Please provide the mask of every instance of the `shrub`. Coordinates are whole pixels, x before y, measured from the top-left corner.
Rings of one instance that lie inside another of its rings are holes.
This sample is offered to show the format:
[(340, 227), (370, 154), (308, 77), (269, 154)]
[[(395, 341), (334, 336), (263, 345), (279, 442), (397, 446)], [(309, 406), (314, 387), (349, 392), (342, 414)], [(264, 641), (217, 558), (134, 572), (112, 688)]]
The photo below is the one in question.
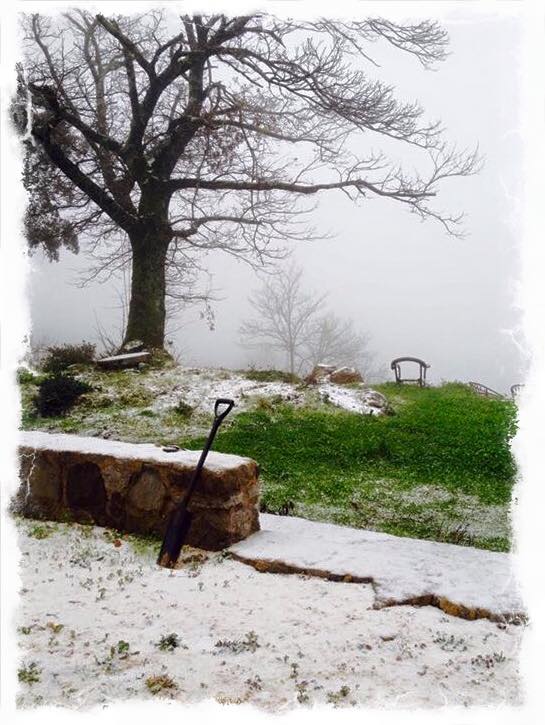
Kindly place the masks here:
[(40, 382), (41, 378), (26, 368), (24, 367), (18, 367), (16, 375), (18, 385), (37, 384)]
[(178, 404), (173, 408), (173, 412), (177, 415), (183, 418), (190, 418), (194, 411), (193, 407), (188, 404), (183, 400), (179, 400)]
[(46, 417), (61, 415), (65, 413), (75, 402), (81, 395), (91, 391), (92, 387), (88, 384), (69, 375), (58, 373), (41, 381), (38, 387), (38, 395), (36, 401), (36, 408), (41, 416)]
[(43, 361), (42, 366), (43, 371), (54, 374), (65, 370), (71, 365), (86, 365), (90, 364), (94, 361), (95, 351), (95, 345), (89, 343), (83, 342), (80, 344), (66, 344), (58, 346), (51, 346), (47, 348), (47, 353)]
[(250, 369), (244, 372), (245, 377), (249, 380), (260, 382), (281, 382), (297, 384), (301, 382), (301, 379), (296, 375), (284, 371), (271, 369), (267, 370)]

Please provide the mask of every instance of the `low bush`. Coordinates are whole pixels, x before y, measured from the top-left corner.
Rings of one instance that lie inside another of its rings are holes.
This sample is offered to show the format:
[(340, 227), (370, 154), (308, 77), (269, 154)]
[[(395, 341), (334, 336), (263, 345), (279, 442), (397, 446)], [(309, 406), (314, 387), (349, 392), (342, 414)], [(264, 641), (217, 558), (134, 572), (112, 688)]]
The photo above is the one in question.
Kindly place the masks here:
[(38, 394), (35, 402), (38, 413), (43, 417), (48, 417), (62, 415), (73, 405), (80, 396), (92, 390), (92, 386), (82, 381), (76, 379), (72, 376), (60, 373), (57, 373), (41, 381), (38, 387)]
[(266, 370), (251, 369), (243, 372), (246, 378), (257, 382), (275, 382), (296, 383), (300, 383), (301, 379), (296, 375), (284, 371), (271, 369)]
[(39, 384), (44, 377), (36, 375), (25, 367), (21, 367), (17, 369), (16, 378), (19, 385)]
[(48, 347), (46, 355), (42, 363), (42, 370), (47, 373), (57, 373), (65, 370), (72, 365), (86, 365), (90, 364), (94, 361), (95, 353), (95, 345), (89, 343), (83, 342), (80, 344), (67, 344)]
[(173, 408), (173, 412), (177, 415), (185, 419), (187, 419), (191, 417), (194, 411), (194, 408), (181, 399), (175, 407)]

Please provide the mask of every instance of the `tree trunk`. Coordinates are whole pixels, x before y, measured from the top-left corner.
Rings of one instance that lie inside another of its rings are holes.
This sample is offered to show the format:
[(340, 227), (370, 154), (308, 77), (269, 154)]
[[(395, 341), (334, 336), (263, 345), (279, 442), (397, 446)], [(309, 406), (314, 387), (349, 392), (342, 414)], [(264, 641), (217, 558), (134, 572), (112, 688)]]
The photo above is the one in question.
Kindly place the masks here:
[(163, 348), (165, 332), (165, 295), (166, 291), (165, 272), (166, 256), (169, 240), (144, 235), (131, 238), (132, 256), (132, 268), (131, 291), (127, 326), (124, 343), (135, 340), (141, 340), (147, 348)]

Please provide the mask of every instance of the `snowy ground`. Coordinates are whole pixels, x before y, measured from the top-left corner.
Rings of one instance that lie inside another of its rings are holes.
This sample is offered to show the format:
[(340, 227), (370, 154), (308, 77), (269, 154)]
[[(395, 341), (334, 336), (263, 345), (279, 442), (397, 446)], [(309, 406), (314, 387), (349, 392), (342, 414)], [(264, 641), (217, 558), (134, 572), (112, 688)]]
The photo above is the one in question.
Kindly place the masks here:
[(162, 570), (155, 565), (156, 545), (146, 550), (99, 528), (21, 521), (21, 596), (17, 622), (21, 648), (19, 704), (24, 707), (52, 704), (83, 708), (120, 699), (167, 697), (186, 703), (211, 698), (220, 702), (248, 702), (271, 711), (323, 703), (338, 707), (358, 705), (398, 707), (519, 703), (521, 699), (517, 662), (523, 627), (480, 619), (473, 622), (447, 615), (435, 607), (396, 606), (374, 610), (375, 593), (371, 584), (337, 583), (314, 577), (263, 573), (223, 555), (189, 551), (179, 571)]
[[(162, 368), (151, 367), (106, 373), (88, 368), (79, 375), (93, 386), (93, 391), (82, 397), (82, 401), (61, 418), (33, 418), (31, 399), (36, 393), (36, 385), (24, 385), (22, 391), (27, 416), (25, 427), (47, 431), (138, 443), (185, 445), (184, 441), (206, 436), (210, 428), (214, 403), (217, 397), (233, 397), (237, 406), (224, 425), (231, 426), (240, 412), (262, 410), (272, 415), (278, 402), (285, 402), (295, 408), (329, 414), (341, 409), (360, 415), (375, 415), (381, 395), (363, 386), (335, 385), (328, 382), (308, 386), (275, 380), (254, 380), (264, 371), (235, 371), (219, 368), (199, 368), (168, 365)], [(382, 474), (373, 473), (354, 488), (349, 501), (339, 505), (326, 496), (322, 498), (279, 493), (277, 497), (265, 471), (261, 477), (262, 490), (273, 511), (295, 497), (293, 514), (320, 521), (328, 521), (375, 530), (418, 531), (419, 535), (494, 548), (502, 548), (511, 536), (509, 505), (485, 503), (480, 496), (463, 492), (455, 487), (410, 480), (410, 487), (404, 486), (396, 476), (390, 477), (386, 465)], [(393, 391), (390, 398), (398, 408), (404, 403), (404, 398)], [(312, 488), (312, 468), (309, 467), (307, 480)]]
[[(277, 380), (263, 381), (251, 379), (251, 372), (246, 373), (217, 368), (191, 368), (178, 365), (159, 369), (131, 369), (108, 373), (87, 369), (79, 375), (94, 388), (92, 392), (83, 396), (82, 401), (63, 418), (36, 421), (43, 429), (139, 442), (154, 440), (167, 440), (179, 429), (188, 438), (208, 433), (216, 399), (221, 397), (234, 399), (236, 406), (233, 415), (262, 405), (269, 406), (282, 402), (296, 406), (315, 407), (330, 406), (367, 415), (377, 415), (376, 394), (363, 386), (349, 388), (329, 383), (311, 386)], [(22, 391), (28, 410), (33, 409), (29, 399), (36, 393), (35, 385), (29, 385)]]
[[(369, 391), (364, 386), (348, 388), (331, 383), (307, 387), (300, 384), (280, 381), (259, 381), (251, 379), (243, 373), (219, 368), (190, 368), (178, 366), (161, 370), (145, 371), (145, 391), (154, 399), (149, 409), (158, 414), (173, 409), (182, 401), (197, 413), (210, 414), (217, 398), (233, 398), (237, 406), (237, 412), (253, 406), (259, 399), (277, 401), (290, 402), (295, 405), (305, 405), (312, 400), (316, 403), (322, 400), (343, 409), (364, 414), (377, 414), (377, 408), (369, 405), (367, 399)], [(121, 373), (129, 387), (137, 388), (143, 377), (138, 369), (130, 369)], [(107, 382), (108, 378), (102, 375), (99, 382), (104, 393), (115, 398), (118, 394), (118, 377), (110, 389)]]
[(151, 407), (157, 412), (176, 405), (180, 399), (197, 411), (208, 414), (213, 409), (216, 398), (233, 398), (238, 407), (244, 409), (257, 398), (274, 399), (295, 402), (304, 402), (304, 396), (302, 392), (297, 391), (294, 384), (280, 381), (262, 382), (247, 379), (244, 375), (231, 371), (209, 368), (176, 368), (178, 378), (174, 383), (171, 390), (160, 392)]
[[(159, 393), (151, 409), (157, 412), (173, 407), (181, 398), (195, 410), (204, 413), (210, 412), (216, 399), (220, 397), (234, 399), (239, 408), (246, 409), (259, 398), (287, 402), (294, 404), (304, 404), (309, 394), (300, 384), (279, 381), (261, 382), (249, 379), (242, 374), (231, 371), (210, 368), (206, 369), (178, 368), (181, 382), (175, 383), (170, 391)], [(368, 392), (365, 386), (349, 388), (326, 381), (315, 388), (320, 399), (342, 409), (363, 414), (372, 415), (378, 414), (378, 409), (367, 402)], [(314, 388), (310, 388), (311, 395)]]

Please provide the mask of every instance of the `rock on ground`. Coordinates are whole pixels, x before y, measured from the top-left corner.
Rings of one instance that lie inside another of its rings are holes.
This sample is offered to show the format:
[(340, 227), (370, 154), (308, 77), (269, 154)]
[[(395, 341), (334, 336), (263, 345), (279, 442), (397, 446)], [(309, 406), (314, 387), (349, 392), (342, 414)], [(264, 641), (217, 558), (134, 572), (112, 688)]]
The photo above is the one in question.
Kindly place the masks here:
[(337, 384), (364, 383), (361, 373), (353, 367), (337, 367), (333, 365), (321, 364), (317, 364), (304, 380), (308, 384), (314, 384), (326, 382)]
[(328, 382), (318, 385), (318, 390), (320, 397), (323, 401), (348, 411), (365, 415), (379, 415), (390, 414), (391, 409), (385, 396), (374, 390), (361, 388), (348, 388)]

